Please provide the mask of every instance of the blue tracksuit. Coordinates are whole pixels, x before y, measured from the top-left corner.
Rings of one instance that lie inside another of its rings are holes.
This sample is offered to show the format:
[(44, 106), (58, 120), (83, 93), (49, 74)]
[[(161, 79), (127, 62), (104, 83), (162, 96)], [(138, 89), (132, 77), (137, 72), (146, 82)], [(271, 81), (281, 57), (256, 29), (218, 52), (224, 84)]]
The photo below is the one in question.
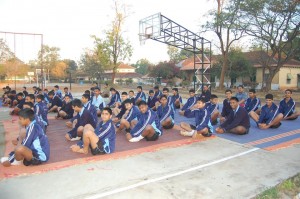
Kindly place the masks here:
[(24, 98), (20, 100), (16, 100), (18, 101), (17, 107), (20, 109), (23, 109), (23, 106), (25, 102), (25, 99)]
[(178, 94), (179, 95), (175, 95), (171, 96), (171, 104), (172, 104), (174, 108), (178, 108), (179, 107), (175, 107), (175, 102), (178, 98), (179, 100), (179, 101), (182, 105), (182, 99), (180, 95)]
[(173, 108), (169, 105), (167, 103), (167, 105), (163, 107), (162, 105), (159, 106), (157, 110), (157, 114), (160, 122), (162, 122), (168, 118), (169, 116), (173, 122), (174, 124), (174, 112)]
[(130, 123), (132, 120), (137, 119), (138, 119), (141, 113), (140, 113), (139, 109), (135, 106), (133, 106), (129, 111), (129, 112), (125, 118), (125, 120), (126, 120)]
[(289, 116), (295, 112), (295, 103), (291, 97), (287, 103), (284, 98), (282, 101), (281, 99), (279, 106), (279, 113), (282, 113), (284, 115), (284, 119), (285, 118)]
[(157, 92), (154, 92), (154, 98), (158, 98), (157, 99), (161, 97), (162, 93), (159, 89)]
[(43, 121), (46, 123), (46, 127), (49, 123), (48, 122), (47, 114), (48, 116), (48, 108), (46, 104), (42, 101), (37, 103), (36, 103), (34, 107), (35, 114), (43, 119)]
[(266, 105), (264, 105), (261, 109), (261, 114), (260, 114), (258, 123), (266, 123), (267, 125), (272, 122), (279, 112), (279, 109), (273, 102), (270, 108)]
[(229, 115), (225, 121), (225, 122), (220, 125), (220, 127), (224, 129), (225, 132), (230, 130), (238, 126), (242, 126), (249, 130), (250, 126), (250, 119), (248, 114), (245, 108), (238, 106), (236, 110), (231, 110), (230, 114)]
[(61, 107), (62, 106), (62, 102), (61, 98), (58, 97), (60, 96), (54, 95), (52, 99), (50, 99), (51, 106), (49, 108), (50, 110), (53, 106), (57, 105), (55, 106)]
[(148, 107), (153, 108), (154, 107), (156, 102), (158, 101), (157, 97), (153, 97), (155, 96), (151, 97), (149, 95), (147, 103)]
[(196, 104), (197, 100), (196, 96), (188, 98), (187, 102), (185, 103), (181, 110), (183, 111), (187, 111), (186, 110), (191, 108), (192, 107)]
[(105, 153), (110, 154), (108, 153), (113, 153), (115, 150), (115, 145), (116, 135), (115, 128), (111, 120), (108, 121), (104, 123), (102, 120), (99, 124), (98, 124), (95, 130), (95, 134), (98, 136), (101, 141), (102, 142)]
[(115, 116), (119, 119), (121, 119), (122, 118), (126, 111), (126, 108), (124, 102), (122, 102), (122, 104), (117, 108), (121, 109), (118, 115)]
[(146, 101), (146, 96), (144, 92), (142, 91), (143, 92), (138, 92), (135, 98), (135, 104), (139, 98), (140, 99), (144, 101)]
[(62, 94), (61, 90), (57, 90), (55, 93), (55, 95), (57, 95), (61, 100), (62, 98)]
[(84, 106), (91, 114), (96, 124), (97, 124), (98, 120), (97, 111), (96, 107), (94, 105), (93, 106), (89, 100), (85, 105), (84, 103)]
[[(46, 135), (41, 127), (37, 124), (35, 120), (34, 119), (26, 128), (26, 136), (23, 140), (21, 144), (32, 150), (34, 157), (39, 159), (40, 161), (45, 162), (49, 160), (50, 154), (50, 147), (47, 135)], [(11, 153), (13, 154), (9, 157), (9, 161), (12, 163), (14, 160), (14, 153)]]
[(74, 113), (74, 108), (73, 110), (71, 102), (67, 103), (64, 101), (63, 100), (63, 104), (60, 110), (61, 110), (67, 113), (66, 119), (68, 119), (72, 118)]
[(230, 100), (226, 99), (224, 99), (223, 104), (221, 115), (222, 117), (226, 117), (229, 116), (229, 115), (232, 110), (231, 106), (230, 105)]
[(198, 98), (200, 99), (204, 99), (206, 101), (204, 102), (209, 102), (210, 101), (211, 93), (208, 89), (207, 91), (203, 91), (201, 95), (200, 94)]
[(255, 111), (260, 107), (261, 103), (259, 99), (255, 97), (254, 99), (248, 98), (245, 102), (245, 108), (249, 114), (250, 111)]
[(162, 129), (159, 119), (156, 113), (152, 110), (148, 108), (148, 110), (143, 114), (141, 113), (137, 124), (135, 126), (130, 132), (130, 135), (131, 133), (132, 137), (136, 137), (140, 136), (146, 127), (147, 125), (151, 125), (154, 129), (156, 133), (157, 133), (161, 136), (163, 132)]
[(205, 128), (207, 128), (212, 132), (213, 132), (213, 128), (210, 122), (210, 115), (208, 110), (204, 108), (200, 109), (196, 109), (192, 111), (193, 116), (195, 117), (195, 122), (196, 130), (199, 131)]
[(209, 112), (210, 115), (215, 111), (219, 109), (219, 108), (218, 104), (212, 104), (211, 102), (207, 102), (205, 106), (205, 107)]
[(66, 92), (64, 97), (63, 100), (67, 94), (68, 96), (69, 94), (70, 99), (73, 99), (73, 97), (71, 93), (72, 92)]
[(78, 113), (75, 119), (77, 119), (77, 122), (74, 128), (67, 133), (70, 135), (70, 138), (76, 138), (77, 136), (77, 130), (79, 126), (86, 126), (84, 125), (89, 124), (93, 126), (94, 129), (96, 126), (95, 120), (94, 119), (92, 115), (86, 108), (82, 107), (82, 108), (81, 112)]
[(121, 102), (121, 100), (119, 92), (116, 92), (115, 94), (111, 96), (111, 99), (109, 103), (108, 104), (109, 108), (110, 107), (114, 105), (115, 105), (116, 102)]

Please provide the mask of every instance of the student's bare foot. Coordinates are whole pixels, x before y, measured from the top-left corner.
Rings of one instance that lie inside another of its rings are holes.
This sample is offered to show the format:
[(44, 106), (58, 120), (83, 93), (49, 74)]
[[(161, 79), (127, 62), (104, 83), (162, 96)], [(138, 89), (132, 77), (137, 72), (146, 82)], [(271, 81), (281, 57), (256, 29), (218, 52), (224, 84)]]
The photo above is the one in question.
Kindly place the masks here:
[(80, 148), (77, 152), (76, 150), (77, 153), (88, 154), (88, 151), (83, 151), (85, 150), (81, 148), (81, 150)]
[(184, 111), (179, 111), (179, 114), (183, 116), (184, 115)]
[(9, 161), (6, 161), (1, 164), (5, 167), (7, 167), (11, 166), (11, 163)]
[(18, 143), (18, 140), (14, 139), (16, 140), (12, 140), (12, 144), (15, 145), (19, 144)]
[(203, 135), (201, 134), (197, 134), (199, 133), (195, 132), (192, 137), (194, 139), (199, 139), (203, 138)]
[(130, 133), (126, 133), (126, 139), (128, 140), (132, 139), (132, 137)]
[(76, 145), (73, 145), (70, 147), (73, 152), (77, 152), (81, 149), (80, 146)]
[(71, 139), (68, 133), (65, 135), (65, 138), (69, 141), (71, 141)]

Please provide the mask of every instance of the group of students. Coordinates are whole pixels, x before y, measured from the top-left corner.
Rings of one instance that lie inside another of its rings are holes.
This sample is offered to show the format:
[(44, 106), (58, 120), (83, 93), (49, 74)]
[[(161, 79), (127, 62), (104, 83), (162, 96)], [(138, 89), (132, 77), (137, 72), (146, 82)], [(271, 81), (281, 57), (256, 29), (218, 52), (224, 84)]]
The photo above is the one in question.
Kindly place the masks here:
[[(147, 97), (141, 86), (138, 85), (136, 95), (133, 90), (120, 93), (114, 88), (109, 88), (110, 96), (107, 105), (98, 85), (84, 92), (80, 99), (73, 99), (72, 94), (65, 87), (63, 96), (57, 84), (53, 90), (47, 93), (34, 88), (34, 94), (29, 94), (21, 99), (21, 94), (17, 93), (17, 101), (10, 100), (14, 108), (11, 114), (19, 114), (19, 122), (25, 129), (13, 143), (18, 146), (9, 156), (1, 159), (2, 164), (6, 166), (17, 164), (22, 160), (24, 165), (36, 165), (48, 160), (50, 155), (49, 144), (46, 132), (48, 124), (47, 113), (52, 112), (57, 112), (56, 119), (67, 119), (66, 126), (71, 129), (65, 134), (66, 141), (77, 141), (70, 147), (73, 152), (88, 154), (89, 148), (93, 155), (113, 153), (115, 148), (116, 133), (124, 132), (126, 139), (130, 142), (137, 142), (143, 139), (150, 141), (157, 141), (163, 134), (163, 130), (173, 128), (175, 124), (174, 119), (177, 110), (182, 117), (195, 118), (194, 123), (189, 124), (184, 122), (180, 123), (181, 130), (180, 134), (184, 136), (191, 136), (195, 138), (201, 135), (207, 137), (211, 136), (214, 131), (213, 125), (220, 124), (215, 130), (217, 134), (228, 132), (242, 135), (249, 133), (250, 123), (250, 117), (254, 119), (260, 129), (273, 128), (279, 128), (281, 119), (296, 119), (299, 115), (295, 110), (295, 103), (291, 97), (293, 91), (285, 90), (285, 97), (280, 103), (279, 107), (273, 103), (273, 94), (266, 94), (266, 105), (261, 107), (260, 101), (256, 96), (254, 88), (249, 90), (249, 97), (240, 85), (234, 98), (231, 90), (225, 90), (226, 100), (224, 98), (222, 112), (218, 111), (218, 97), (210, 93), (209, 88), (204, 84), (202, 94), (197, 95), (193, 89), (189, 90), (190, 96), (184, 105), (176, 87), (172, 89), (173, 95), (169, 95), (169, 88), (164, 88), (160, 91), (158, 85), (149, 91)], [(99, 115), (101, 119), (98, 121)]]

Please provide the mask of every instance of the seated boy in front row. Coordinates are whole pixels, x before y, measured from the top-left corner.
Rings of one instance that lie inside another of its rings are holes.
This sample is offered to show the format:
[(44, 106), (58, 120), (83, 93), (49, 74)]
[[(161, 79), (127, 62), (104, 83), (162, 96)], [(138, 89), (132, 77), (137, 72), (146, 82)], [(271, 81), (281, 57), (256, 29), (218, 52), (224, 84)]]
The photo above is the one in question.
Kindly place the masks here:
[(24, 166), (34, 165), (38, 165), (49, 160), (50, 152), (50, 146), (48, 141), (48, 137), (45, 134), (41, 127), (36, 123), (35, 118), (34, 112), (32, 109), (26, 108), (19, 111), (19, 123), (22, 127), (26, 127), (26, 134), (20, 146), (19, 144), (14, 151), (10, 153), (9, 157), (5, 157), (1, 158), (1, 163), (5, 166), (17, 165), (17, 161), (23, 161)]
[(260, 115), (259, 115), (253, 111), (252, 110), (249, 114), (252, 119), (257, 123), (257, 125), (260, 129), (277, 128), (280, 126), (281, 126), (281, 121), (283, 118), (283, 114), (281, 113), (279, 113), (279, 109), (278, 106), (273, 103), (273, 96), (272, 94), (268, 94), (265, 96), (266, 102), (266, 103), (261, 109), (261, 111)]
[(143, 100), (138, 103), (139, 111), (140, 109), (140, 114), (138, 119), (138, 123), (129, 131), (131, 132), (127, 132), (126, 137), (129, 142), (137, 142), (144, 138), (148, 141), (156, 141), (162, 134), (162, 130), (161, 125), (159, 119), (157, 115), (152, 109), (148, 108), (147, 103)]
[(216, 128), (216, 132), (221, 134), (227, 132), (240, 135), (246, 134), (249, 132), (250, 124), (250, 119), (248, 114), (245, 108), (241, 107), (239, 104), (238, 98), (236, 97), (231, 97), (230, 100), (230, 105), (232, 109), (230, 112), (230, 113), (226, 119), (220, 126)]
[(167, 97), (166, 95), (162, 95), (160, 98), (160, 104), (161, 104), (157, 109), (157, 114), (160, 121), (161, 125), (164, 129), (170, 129), (174, 127), (174, 110), (171, 105), (168, 104)]
[(102, 110), (101, 117), (102, 121), (100, 122), (96, 128), (96, 129), (91, 125), (89, 124), (85, 125), (84, 129), (83, 138), (83, 142), (81, 141), (80, 140), (78, 144), (71, 146), (72, 151), (80, 153), (87, 154), (90, 147), (92, 155), (97, 155), (113, 153), (115, 149), (115, 143), (116, 135), (115, 128), (113, 124), (111, 119), (112, 115), (112, 111), (110, 108), (106, 107)]
[(206, 104), (205, 99), (201, 98), (199, 99), (198, 99), (196, 104), (195, 106), (195, 110), (192, 111), (193, 114), (195, 118), (195, 126), (191, 124), (188, 124), (184, 122), (183, 121), (180, 125), (183, 130), (182, 132), (181, 130), (181, 135), (186, 136), (191, 136), (194, 138), (196, 138), (198, 134), (202, 134), (203, 136), (208, 137), (212, 135), (213, 129), (213, 128), (210, 122), (210, 115), (209, 111), (205, 108)]

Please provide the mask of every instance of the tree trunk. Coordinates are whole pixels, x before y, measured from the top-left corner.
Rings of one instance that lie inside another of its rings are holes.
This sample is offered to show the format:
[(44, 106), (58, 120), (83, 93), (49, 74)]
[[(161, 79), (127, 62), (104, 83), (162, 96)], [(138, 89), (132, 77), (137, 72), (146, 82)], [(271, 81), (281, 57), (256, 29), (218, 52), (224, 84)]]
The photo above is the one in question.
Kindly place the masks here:
[(228, 62), (227, 60), (227, 56), (228, 58), (227, 54), (224, 54), (223, 57), (223, 61), (221, 73), (220, 78), (219, 88), (222, 89), (224, 88), (225, 72), (226, 74)]
[(274, 70), (270, 70), (270, 72), (269, 76), (266, 81), (266, 83), (265, 92), (269, 92), (271, 89), (272, 81), (276, 73), (274, 72), (272, 71)]

